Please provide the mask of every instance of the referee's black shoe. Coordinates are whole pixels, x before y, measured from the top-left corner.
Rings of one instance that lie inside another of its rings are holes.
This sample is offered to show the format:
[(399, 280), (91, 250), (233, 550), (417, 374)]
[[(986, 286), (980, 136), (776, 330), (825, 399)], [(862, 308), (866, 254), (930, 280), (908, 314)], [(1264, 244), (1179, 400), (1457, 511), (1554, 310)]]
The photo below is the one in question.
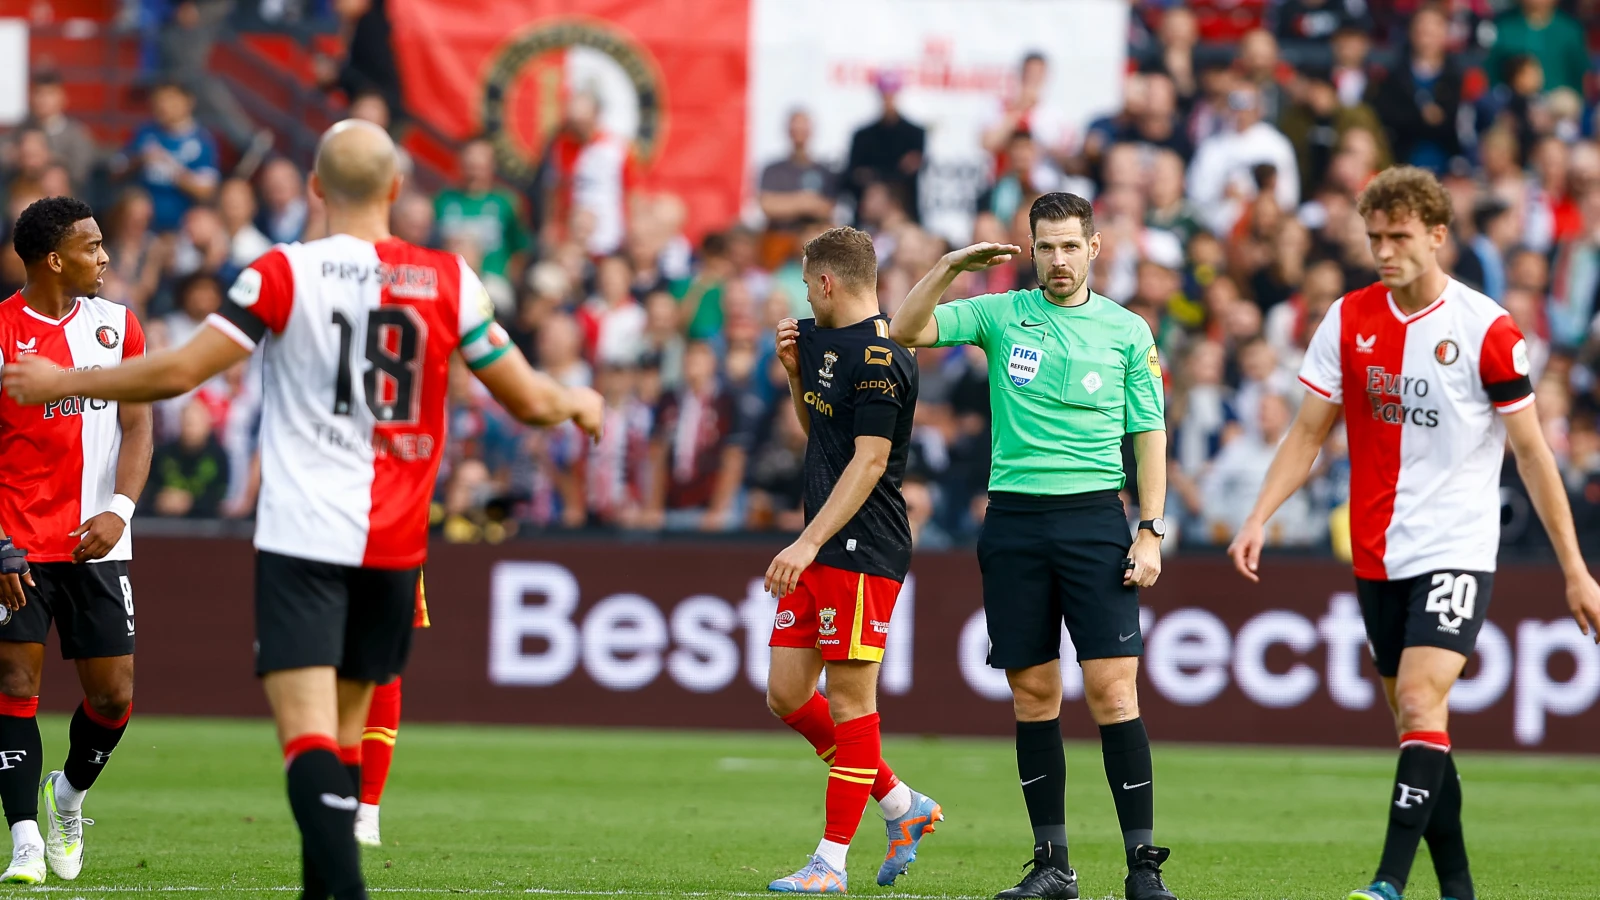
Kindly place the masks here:
[(1162, 879), (1160, 867), (1170, 856), (1170, 848), (1141, 845), (1128, 852), (1129, 873), (1125, 881), (1126, 900), (1176, 900), (1175, 896), (1167, 887)]
[(1063, 871), (1045, 860), (1036, 857), (1025, 864), (1024, 868), (1032, 867), (1015, 887), (1002, 891), (996, 895), (996, 900), (1064, 900), (1079, 900), (1076, 872), (1069, 868)]

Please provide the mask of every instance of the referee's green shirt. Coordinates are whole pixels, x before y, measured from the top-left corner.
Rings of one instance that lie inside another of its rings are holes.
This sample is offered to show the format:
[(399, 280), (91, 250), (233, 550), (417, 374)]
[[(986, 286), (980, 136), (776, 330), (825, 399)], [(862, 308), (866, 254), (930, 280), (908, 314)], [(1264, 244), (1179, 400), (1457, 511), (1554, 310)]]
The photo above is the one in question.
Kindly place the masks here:
[(1061, 495), (1122, 488), (1125, 481), (1121, 450), (1123, 434), (1164, 429), (1163, 390), (1158, 356), (1149, 327), (1140, 316), (1095, 293), (1079, 307), (1062, 307), (1047, 301), (1039, 289), (976, 296), (935, 307), (939, 346), (970, 344), (984, 348), (988, 359), (993, 424), (990, 490), (1040, 495)]

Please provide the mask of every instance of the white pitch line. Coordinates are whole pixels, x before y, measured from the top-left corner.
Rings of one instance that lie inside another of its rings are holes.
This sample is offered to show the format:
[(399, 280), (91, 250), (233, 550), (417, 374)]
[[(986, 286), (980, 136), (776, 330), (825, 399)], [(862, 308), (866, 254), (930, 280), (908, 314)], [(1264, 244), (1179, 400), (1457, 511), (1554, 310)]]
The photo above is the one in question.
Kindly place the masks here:
[[(369, 887), (368, 894), (454, 894), (580, 896), (586, 897), (771, 898), (770, 892), (710, 891), (660, 891), (629, 889), (601, 890), (566, 890), (550, 888), (415, 888)], [(299, 892), (302, 888), (290, 886), (165, 886), (161, 887), (111, 886), (100, 888), (47, 885), (29, 889), (28, 893), (58, 893), (84, 897), (107, 894), (234, 893), (270, 893)], [(988, 895), (917, 894), (890, 892), (872, 895), (887, 900), (989, 900)]]

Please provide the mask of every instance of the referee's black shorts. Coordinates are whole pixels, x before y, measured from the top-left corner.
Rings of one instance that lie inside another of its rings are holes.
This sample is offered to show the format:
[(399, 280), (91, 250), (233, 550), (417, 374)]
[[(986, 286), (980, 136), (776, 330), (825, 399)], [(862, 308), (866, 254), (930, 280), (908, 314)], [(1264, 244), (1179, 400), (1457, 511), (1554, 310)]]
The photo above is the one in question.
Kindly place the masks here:
[(338, 565), (258, 550), (256, 570), (256, 675), (297, 668), (332, 666), (343, 679), (384, 683), (402, 673), (409, 654), (417, 603), (420, 568), (391, 570)]
[(1133, 540), (1118, 492), (1108, 490), (1067, 496), (1041, 497), (992, 491), (977, 548), (990, 646), (988, 665), (1002, 669), (1028, 668), (1061, 658), (1061, 626), (1064, 621), (1080, 660), (1143, 655), (1137, 588), (1123, 585), (1123, 564)]

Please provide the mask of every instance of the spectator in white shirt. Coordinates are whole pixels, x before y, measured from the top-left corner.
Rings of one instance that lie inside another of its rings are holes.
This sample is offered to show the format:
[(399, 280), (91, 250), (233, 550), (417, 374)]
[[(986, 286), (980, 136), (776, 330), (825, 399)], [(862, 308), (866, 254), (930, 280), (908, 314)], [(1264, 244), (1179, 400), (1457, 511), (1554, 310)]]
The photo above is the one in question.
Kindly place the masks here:
[(636, 366), (644, 350), (644, 332), (647, 320), (645, 309), (635, 300), (630, 291), (632, 271), (625, 257), (612, 255), (601, 260), (597, 269), (597, 292), (580, 312), (580, 317), (589, 320), (594, 344), (592, 356), (600, 366), (625, 367)]
[[(1277, 446), (1287, 431), (1293, 412), (1288, 399), (1281, 393), (1267, 393), (1260, 398), (1260, 431), (1256, 434), (1240, 433), (1226, 444), (1200, 482), (1205, 534), (1218, 544), (1226, 543), (1247, 517), (1273, 460)], [(1304, 546), (1318, 540), (1327, 526), (1314, 513), (1308, 492), (1302, 489), (1293, 494), (1267, 522), (1267, 544), (1277, 546)]]
[(1056, 104), (1047, 103), (1045, 96), (1049, 79), (1048, 62), (1041, 53), (1031, 52), (1025, 56), (1021, 64), (1016, 93), (1000, 99), (986, 124), (981, 137), (983, 148), (994, 156), (994, 172), (997, 178), (1005, 167), (1012, 137), (1020, 130), (1031, 134), (1047, 161), (1067, 158), (1073, 150), (1073, 129)]
[(1288, 212), (1298, 208), (1300, 197), (1298, 165), (1292, 144), (1279, 130), (1262, 120), (1260, 92), (1253, 86), (1245, 85), (1235, 89), (1228, 97), (1234, 129), (1207, 138), (1200, 143), (1189, 172), (1189, 197), (1196, 206), (1208, 213), (1210, 227), (1219, 234), (1227, 234), (1242, 211), (1242, 204), (1255, 196), (1262, 179), (1259, 167), (1267, 166), (1275, 170), (1267, 180), (1272, 185), (1280, 208)]
[(231, 268), (242, 268), (248, 266), (271, 248), (272, 243), (253, 223), (257, 210), (254, 193), (249, 183), (241, 179), (230, 179), (221, 186), (218, 209), (230, 244), (229, 261)]
[[(1294, 379), (1280, 366), (1277, 355), (1265, 338), (1257, 336), (1244, 341), (1237, 350), (1240, 378), (1234, 405), (1241, 428), (1247, 434), (1258, 437), (1263, 431), (1260, 412), (1263, 399), (1272, 394), (1288, 394), (1293, 387)], [(1250, 308), (1254, 304), (1243, 304)]]

